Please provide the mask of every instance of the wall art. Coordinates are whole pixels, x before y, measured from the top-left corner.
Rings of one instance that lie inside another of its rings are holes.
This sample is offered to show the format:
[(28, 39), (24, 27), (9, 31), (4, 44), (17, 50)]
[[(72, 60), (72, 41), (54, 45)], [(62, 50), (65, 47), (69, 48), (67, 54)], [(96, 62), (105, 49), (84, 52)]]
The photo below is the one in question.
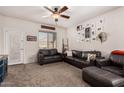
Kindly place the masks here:
[(86, 39), (91, 37), (91, 29), (92, 28), (88, 27), (86, 28), (85, 29), (85, 37)]
[(28, 35), (27, 37), (27, 41), (37, 41), (37, 36), (32, 36)]
[(82, 29), (82, 25), (78, 25), (80, 26), (77, 26), (77, 31), (81, 31)]
[(78, 25), (77, 28), (77, 34), (78, 40), (84, 42), (88, 42), (97, 40), (97, 37), (99, 33), (104, 32), (104, 25), (105, 21), (104, 17), (97, 17), (95, 20), (91, 21), (88, 22), (81, 25)]

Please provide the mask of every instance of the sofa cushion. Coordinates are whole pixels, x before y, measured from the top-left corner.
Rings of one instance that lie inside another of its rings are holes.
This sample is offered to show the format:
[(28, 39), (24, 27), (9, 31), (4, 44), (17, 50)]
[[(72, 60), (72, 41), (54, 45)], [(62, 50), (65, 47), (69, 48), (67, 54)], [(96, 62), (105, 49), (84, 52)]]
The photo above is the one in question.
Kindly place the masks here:
[(81, 59), (75, 58), (74, 57), (74, 61), (77, 62), (84, 64), (83, 65), (83, 67), (90, 66), (92, 64), (88, 61), (85, 61)]
[(74, 61), (82, 63), (83, 62), (84, 62), (82, 59), (74, 58)]
[(123, 69), (118, 67), (112, 66), (104, 66), (106, 67), (102, 67), (102, 69), (116, 74), (122, 76), (124, 76), (124, 70), (121, 70)]
[(72, 50), (72, 55), (73, 57), (82, 58), (82, 51)]
[(61, 56), (59, 55), (56, 55), (52, 56), (48, 56), (44, 57), (45, 60), (50, 59), (61, 59)]
[(50, 55), (57, 55), (57, 49), (50, 49), (52, 50), (48, 50), (50, 51)]
[(75, 59), (71, 56), (66, 56), (65, 59), (72, 61)]
[(51, 56), (55, 59), (61, 59), (61, 56), (59, 55), (58, 55)]
[(87, 60), (88, 56), (88, 53), (86, 52), (82, 52), (82, 58), (83, 60)]
[(48, 56), (44, 57), (45, 60), (52, 59), (53, 59), (53, 56)]
[(45, 56), (49, 56), (50, 54), (49, 50), (45, 49), (42, 49), (38, 52), (41, 53)]

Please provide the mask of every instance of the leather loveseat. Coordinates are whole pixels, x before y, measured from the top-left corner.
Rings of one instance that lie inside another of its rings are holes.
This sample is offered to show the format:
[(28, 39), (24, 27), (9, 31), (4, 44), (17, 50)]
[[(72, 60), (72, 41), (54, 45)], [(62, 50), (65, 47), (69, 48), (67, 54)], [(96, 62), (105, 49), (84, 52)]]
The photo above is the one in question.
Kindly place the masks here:
[(37, 56), (38, 60), (38, 63), (41, 65), (49, 63), (58, 62), (62, 61), (63, 59), (61, 54), (59, 53), (58, 53), (57, 49), (40, 49)]
[[(96, 54), (96, 57), (101, 57), (101, 52), (99, 51), (82, 51), (72, 50), (72, 56), (66, 56), (64, 59), (64, 61), (68, 63), (81, 69), (86, 67), (95, 65), (95, 61), (87, 61), (88, 55), (89, 54)], [(83, 56), (82, 57), (82, 55), (83, 55)]]

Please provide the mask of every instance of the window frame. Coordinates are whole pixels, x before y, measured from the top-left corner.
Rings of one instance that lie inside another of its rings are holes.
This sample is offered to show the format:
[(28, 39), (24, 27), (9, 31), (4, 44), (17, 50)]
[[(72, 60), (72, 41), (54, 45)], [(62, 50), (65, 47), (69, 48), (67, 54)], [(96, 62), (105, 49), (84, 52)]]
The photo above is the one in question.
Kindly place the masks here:
[[(55, 34), (56, 38), (56, 41), (54, 46), (53, 44), (54, 47), (52, 49), (55, 48), (57, 48), (57, 32), (47, 31), (41, 31), (41, 29), (38, 33), (38, 44), (39, 49), (50, 49), (52, 48), (49, 48), (49, 37), (48, 33), (52, 33)], [(39, 36), (39, 34), (40, 32), (47, 33), (47, 48), (42, 48), (39, 46), (40, 44), (39, 39), (40, 41)]]

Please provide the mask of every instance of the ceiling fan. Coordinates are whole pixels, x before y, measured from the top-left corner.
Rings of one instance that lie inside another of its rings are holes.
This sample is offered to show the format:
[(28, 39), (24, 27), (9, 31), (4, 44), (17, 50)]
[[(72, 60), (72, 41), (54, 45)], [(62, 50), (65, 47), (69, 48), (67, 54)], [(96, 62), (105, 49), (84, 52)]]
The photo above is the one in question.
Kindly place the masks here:
[(53, 9), (50, 8), (46, 6), (43, 7), (52, 13), (52, 16), (55, 20), (55, 22), (58, 22), (58, 18), (60, 17), (68, 19), (71, 17), (67, 15), (63, 15), (62, 13), (66, 11), (68, 8), (67, 6), (63, 6), (62, 9), (60, 6), (56, 6), (52, 7)]

